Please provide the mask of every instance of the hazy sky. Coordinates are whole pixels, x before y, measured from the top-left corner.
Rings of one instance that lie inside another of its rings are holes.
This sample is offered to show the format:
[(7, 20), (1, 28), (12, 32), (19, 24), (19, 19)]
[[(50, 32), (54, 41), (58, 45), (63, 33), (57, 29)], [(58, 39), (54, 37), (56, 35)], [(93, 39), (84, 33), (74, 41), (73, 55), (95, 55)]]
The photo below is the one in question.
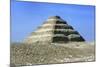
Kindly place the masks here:
[(85, 39), (85, 40), (89, 41), (93, 41), (94, 40), (95, 28), (94, 30), (95, 26), (95, 7), (93, 6), (86, 6), (80, 5), (64, 4), (45, 3), (33, 2), (21, 2), (12, 0), (11, 5), (11, 40), (14, 41), (20, 41), (27, 37), (30, 33), (37, 29), (37, 27), (41, 25), (47, 18), (48, 20), (48, 17), (58, 15), (62, 17), (60, 18), (62, 18), (68, 22), (68, 24), (73, 26), (75, 30), (77, 30)]

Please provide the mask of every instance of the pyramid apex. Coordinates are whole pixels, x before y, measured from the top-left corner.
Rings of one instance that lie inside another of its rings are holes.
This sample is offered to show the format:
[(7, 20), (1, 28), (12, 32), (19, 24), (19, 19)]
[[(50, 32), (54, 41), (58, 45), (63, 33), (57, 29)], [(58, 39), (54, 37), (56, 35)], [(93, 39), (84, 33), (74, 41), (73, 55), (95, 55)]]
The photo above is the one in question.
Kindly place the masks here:
[(61, 17), (56, 15), (57, 16), (52, 16), (48, 18), (50, 19), (61, 19)]

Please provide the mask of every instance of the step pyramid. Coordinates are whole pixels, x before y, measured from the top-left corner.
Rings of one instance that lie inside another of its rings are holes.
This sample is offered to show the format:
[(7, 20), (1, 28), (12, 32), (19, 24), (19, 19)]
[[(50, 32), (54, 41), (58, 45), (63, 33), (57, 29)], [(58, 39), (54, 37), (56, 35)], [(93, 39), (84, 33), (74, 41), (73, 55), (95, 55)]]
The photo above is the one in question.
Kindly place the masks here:
[(54, 16), (50, 17), (43, 23), (44, 24), (39, 27), (38, 28), (38, 29), (30, 34), (30, 35), (23, 41), (27, 43), (42, 42), (46, 42), (57, 43), (55, 42), (59, 43), (63, 43), (77, 41), (85, 41), (83, 37), (76, 31), (75, 31), (73, 27), (67, 24), (67, 22), (63, 20), (60, 16)]

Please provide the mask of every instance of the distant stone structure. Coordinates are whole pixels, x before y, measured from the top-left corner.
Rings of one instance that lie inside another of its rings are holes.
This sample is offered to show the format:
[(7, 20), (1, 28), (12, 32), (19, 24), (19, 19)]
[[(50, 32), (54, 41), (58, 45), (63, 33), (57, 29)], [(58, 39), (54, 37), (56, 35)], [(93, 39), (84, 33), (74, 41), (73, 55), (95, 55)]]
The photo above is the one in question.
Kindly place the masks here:
[(44, 24), (39, 27), (38, 28), (38, 29), (30, 34), (24, 41), (26, 43), (42, 42), (47, 42), (56, 43), (54, 42), (60, 43), (64, 43), (68, 42), (79, 41), (80, 42), (81, 41), (85, 41), (83, 37), (76, 31), (74, 30), (72, 26), (68, 25), (66, 21), (64, 21), (61, 17), (57, 16), (53, 16), (49, 18), (43, 23)]

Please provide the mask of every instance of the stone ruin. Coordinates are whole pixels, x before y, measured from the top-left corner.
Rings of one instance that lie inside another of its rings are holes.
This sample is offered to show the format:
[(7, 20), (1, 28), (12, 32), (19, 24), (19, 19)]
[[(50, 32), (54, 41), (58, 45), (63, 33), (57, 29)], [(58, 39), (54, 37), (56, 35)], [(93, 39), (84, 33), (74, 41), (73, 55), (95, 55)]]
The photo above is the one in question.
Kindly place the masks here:
[(80, 33), (75, 30), (74, 29), (73, 27), (67, 24), (67, 22), (60, 17), (58, 16), (53, 16), (49, 18), (43, 23), (44, 24), (39, 27), (38, 28), (38, 29), (30, 34), (24, 41), (26, 43), (42, 42), (46, 42), (57, 43), (63, 43), (72, 42), (75, 41), (73, 42), (77, 41), (75, 42), (85, 41), (85, 39), (79, 34)]

